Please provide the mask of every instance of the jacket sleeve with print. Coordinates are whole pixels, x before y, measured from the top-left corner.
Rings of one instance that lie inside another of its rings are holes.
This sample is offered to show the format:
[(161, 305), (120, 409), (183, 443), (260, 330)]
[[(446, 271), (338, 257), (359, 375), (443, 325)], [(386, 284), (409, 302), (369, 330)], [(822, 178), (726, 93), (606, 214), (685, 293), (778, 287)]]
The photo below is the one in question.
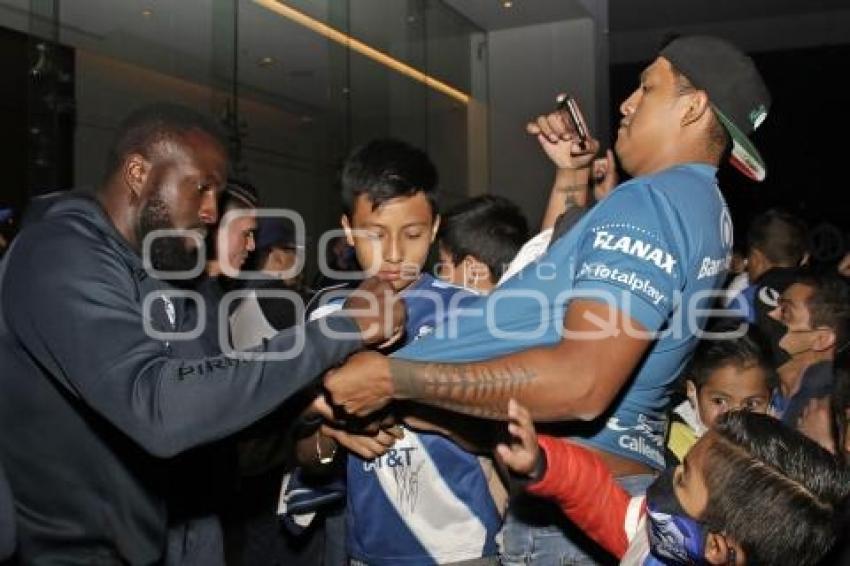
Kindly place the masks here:
[(155, 457), (171, 457), (193, 447), (222, 439), (265, 416), (361, 346), (356, 323), (348, 317), (337, 315), (278, 333), (257, 349), (260, 353), (283, 354), (278, 361), (239, 360), (223, 356), (189, 359), (176, 357), (164, 341), (151, 337), (144, 324), (146, 291), (139, 281), (144, 278), (140, 259), (122, 248), (103, 228), (91, 222), (62, 219), (43, 222), (28, 234), (24, 231), (9, 255), (0, 299), (7, 327), (23, 349), (67, 394), (87, 405)]

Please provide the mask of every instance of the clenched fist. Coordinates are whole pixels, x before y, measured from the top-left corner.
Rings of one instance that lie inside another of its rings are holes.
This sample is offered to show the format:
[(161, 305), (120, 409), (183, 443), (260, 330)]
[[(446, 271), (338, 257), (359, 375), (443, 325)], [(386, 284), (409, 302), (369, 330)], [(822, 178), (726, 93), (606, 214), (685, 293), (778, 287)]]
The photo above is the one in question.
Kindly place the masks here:
[(329, 394), (334, 405), (341, 408), (348, 414), (363, 417), (387, 405), (393, 396), (393, 385), (390, 373), (388, 358), (381, 354), (374, 352), (361, 352), (350, 357), (347, 362), (340, 367), (327, 373), (324, 381), (324, 385)]

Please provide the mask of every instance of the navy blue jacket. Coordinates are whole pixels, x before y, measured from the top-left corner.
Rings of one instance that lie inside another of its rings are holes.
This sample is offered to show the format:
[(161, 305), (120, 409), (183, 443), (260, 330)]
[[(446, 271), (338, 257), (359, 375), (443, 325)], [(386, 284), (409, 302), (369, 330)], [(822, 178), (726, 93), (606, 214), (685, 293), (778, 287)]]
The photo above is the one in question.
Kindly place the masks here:
[(116, 230), (95, 199), (75, 194), (60, 199), (20, 232), (0, 267), (0, 461), (6, 470), (17, 506), (18, 550), (22, 564), (193, 563), (195, 538), (190, 528), (192, 509), (182, 509), (179, 517), (169, 503), (169, 495), (193, 488), (182, 483), (192, 475), (180, 472), (183, 453), (227, 437), (277, 409), (292, 396), (361, 346), (355, 322), (339, 314), (330, 320), (331, 328), (349, 334), (347, 339), (325, 336), (314, 323), (280, 333), (262, 345), (266, 352), (288, 351), (303, 333), (303, 348), (289, 360), (276, 362), (242, 361), (221, 356), (206, 357), (199, 340), (153, 339), (143, 323), (143, 303), (148, 297), (150, 327), (160, 331), (193, 327), (193, 310), (177, 297), (171, 313), (159, 295), (170, 286), (147, 275), (140, 258)]

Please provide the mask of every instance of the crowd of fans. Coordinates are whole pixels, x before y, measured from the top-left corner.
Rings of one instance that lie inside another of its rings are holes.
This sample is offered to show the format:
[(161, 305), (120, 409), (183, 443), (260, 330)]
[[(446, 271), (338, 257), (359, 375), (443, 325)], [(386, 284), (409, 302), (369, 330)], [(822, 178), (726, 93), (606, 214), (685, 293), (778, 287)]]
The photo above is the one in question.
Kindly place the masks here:
[[(534, 236), (520, 209), (507, 198), (480, 195), (442, 211), (437, 170), (426, 153), (398, 139), (376, 139), (352, 151), (341, 170), (341, 236), (327, 240), (316, 279), (303, 278), (307, 239), (293, 219), (266, 216), (259, 192), (246, 181), (227, 177), (227, 153), (215, 126), (188, 109), (160, 104), (134, 113), (121, 125), (110, 155), (107, 179), (93, 192), (75, 191), (43, 197), (27, 214), (19, 233), (0, 231), (0, 424), (0, 560), (15, 564), (465, 564), (841, 564), (850, 558), (843, 522), (850, 485), (850, 287), (846, 259), (828, 267), (812, 262), (806, 223), (787, 211), (767, 210), (751, 221), (740, 257), (734, 261), (731, 217), (714, 180), (718, 165), (727, 158), (752, 178), (764, 179), (765, 165), (746, 139), (768, 112), (770, 97), (751, 61), (727, 42), (707, 37), (681, 37), (668, 44), (642, 75), (638, 89), (624, 102), (616, 149), (599, 157), (599, 143), (578, 133), (561, 112), (538, 116), (526, 128), (555, 166), (555, 178), (540, 231)], [(619, 183), (614, 155), (630, 179)]]

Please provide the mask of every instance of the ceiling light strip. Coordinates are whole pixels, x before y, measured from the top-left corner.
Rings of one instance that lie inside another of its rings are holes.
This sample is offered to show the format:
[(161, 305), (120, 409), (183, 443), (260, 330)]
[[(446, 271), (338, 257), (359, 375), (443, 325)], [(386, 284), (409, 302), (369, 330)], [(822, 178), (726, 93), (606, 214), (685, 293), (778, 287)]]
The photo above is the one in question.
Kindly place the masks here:
[(433, 77), (414, 68), (374, 48), (311, 17), (276, 0), (252, 0), (257, 4), (297, 23), (325, 37), (357, 52), (400, 73), (420, 82), (433, 89), (443, 93), (463, 103), (468, 104), (470, 96)]

